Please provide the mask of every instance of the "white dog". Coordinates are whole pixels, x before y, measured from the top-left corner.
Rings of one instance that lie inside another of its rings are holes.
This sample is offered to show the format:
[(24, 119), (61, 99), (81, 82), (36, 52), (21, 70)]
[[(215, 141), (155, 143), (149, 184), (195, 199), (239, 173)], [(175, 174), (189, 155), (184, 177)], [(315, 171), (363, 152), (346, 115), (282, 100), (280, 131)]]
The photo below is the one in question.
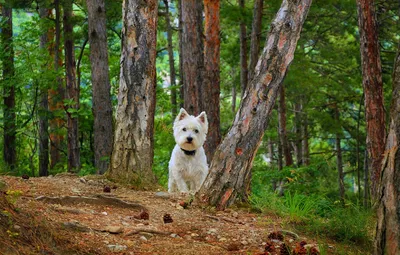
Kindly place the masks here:
[(206, 135), (208, 131), (208, 123), (206, 113), (202, 112), (199, 116), (195, 117), (189, 114), (182, 108), (179, 113), (174, 122), (173, 128), (176, 144), (173, 150), (169, 164), (169, 171), (168, 192), (177, 192), (177, 191), (186, 193), (190, 192), (193, 193), (199, 190), (205, 179), (208, 173), (208, 168), (207, 161), (203, 146), (206, 139)]

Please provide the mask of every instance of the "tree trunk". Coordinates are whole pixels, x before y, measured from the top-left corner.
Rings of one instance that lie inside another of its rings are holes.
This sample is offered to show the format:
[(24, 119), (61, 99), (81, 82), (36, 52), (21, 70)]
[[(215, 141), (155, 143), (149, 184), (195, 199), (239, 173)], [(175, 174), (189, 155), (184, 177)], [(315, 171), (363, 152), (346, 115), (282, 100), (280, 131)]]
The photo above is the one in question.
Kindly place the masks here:
[(72, 17), (72, 0), (66, 0), (64, 3), (64, 15), (63, 19), (64, 37), (65, 65), (66, 71), (66, 84), (67, 100), (70, 100), (69, 105), (66, 106), (67, 116), (68, 151), (68, 172), (78, 172), (80, 168), (80, 153), (78, 131), (78, 119), (77, 112), (79, 108), (79, 85), (76, 80), (76, 66), (74, 52), (73, 24)]
[(374, 242), (374, 255), (387, 254), (400, 254), (400, 192), (399, 188), (400, 184), (400, 152), (399, 148), (400, 144), (400, 65), (400, 44), (395, 61), (393, 76), (393, 87), (390, 118), (390, 127), (388, 136), (386, 142), (386, 147), (383, 158), (381, 176), (377, 199), (378, 202), (377, 217), (376, 236)]
[(246, 89), (239, 109), (232, 126), (223, 141), (218, 148), (211, 164), (209, 174), (197, 196), (203, 203), (217, 206), (217, 209), (223, 209), (232, 204), (237, 196), (247, 197), (245, 181), (250, 172), (254, 158), (268, 124), (270, 114), (273, 108), (277, 94), (291, 62), (293, 58), (300, 32), (312, 0), (290, 1), (284, 0), (274, 20), (263, 52), (256, 69), (254, 78)]
[(358, 198), (360, 202), (362, 200), (361, 193), (361, 166), (360, 147), (360, 127), (361, 115), (362, 107), (364, 99), (364, 94), (363, 94), (360, 101), (359, 107), (357, 120), (356, 145), (356, 152), (357, 172), (357, 176), (358, 194)]
[(283, 84), (281, 87), (280, 85), (278, 110), (279, 114), (278, 116), (279, 126), (279, 134), (280, 142), (282, 146), (282, 150), (285, 161), (285, 166), (289, 166), (293, 165), (293, 160), (290, 149), (289, 144), (287, 137), (286, 113), (286, 111), (285, 88)]
[(63, 87), (63, 83), (62, 79), (59, 74), (59, 68), (63, 65), (62, 60), (60, 56), (61, 51), (60, 46), (61, 41), (60, 2), (59, 0), (54, 0), (55, 10), (55, 40), (54, 45), (52, 50), (54, 55), (54, 70), (57, 75), (56, 81), (56, 85), (49, 89), (48, 93), (49, 97), (48, 99), (49, 103), (49, 111), (56, 117), (52, 117), (49, 121), (50, 131), (49, 138), (50, 136), (50, 168), (54, 168), (61, 160), (61, 151), (64, 138), (60, 131), (63, 127), (65, 122), (62, 118), (58, 117), (60, 113), (58, 112), (63, 112), (63, 100), (65, 96), (65, 90)]
[(202, 110), (202, 104), (201, 106), (204, 67), (203, 40), (203, 6), (202, 1), (194, 0), (186, 0), (181, 1), (182, 15), (182, 62), (183, 73), (181, 73), (183, 82), (184, 92), (184, 107), (191, 115), (198, 115)]
[(240, 41), (240, 68), (241, 66), (240, 73), (240, 77), (241, 87), (242, 99), (248, 83), (248, 76), (247, 55), (247, 46), (246, 29), (246, 25), (244, 19), (244, 15), (245, 1), (243, 0), (238, 0), (239, 2), (239, 7), (241, 12), (240, 29), (240, 35), (239, 33)]
[(301, 100), (298, 100), (300, 101), (294, 103), (295, 121), (295, 135), (296, 133), (295, 145), (296, 163), (298, 167), (302, 165), (303, 164), (302, 145), (302, 131), (301, 133), (303, 123), (302, 118), (302, 107)]
[(251, 34), (250, 53), (250, 59), (248, 75), (248, 80), (251, 81), (253, 77), (254, 72), (258, 59), (260, 50), (261, 32), (262, 24), (263, 4), (264, 0), (255, 0), (254, 3), (253, 13), (252, 30)]
[[(339, 197), (342, 205), (344, 205), (345, 195), (344, 177), (343, 166), (342, 154), (341, 145), (341, 134), (338, 130), (336, 133), (336, 143), (337, 163), (338, 175)], [(334, 110), (335, 118), (336, 123), (340, 123), (340, 119), (339, 112), (337, 105)]]
[(92, 78), (93, 100), (94, 128), (95, 167), (100, 175), (106, 172), (109, 166), (109, 162), (112, 151), (113, 141), (113, 129), (112, 108), (110, 92), (111, 86), (110, 87), (109, 75), (107, 43), (105, 0), (87, 0), (89, 29), (90, 51), (91, 73)]
[(369, 155), (371, 159), (370, 175), (371, 181), (371, 194), (374, 200), (376, 198), (381, 168), (382, 155), (384, 151), (386, 134), (385, 129), (385, 114), (383, 102), (383, 88), (381, 64), (378, 39), (374, 2), (373, 0), (357, 0), (360, 38), (360, 48), (362, 64), (363, 84), (365, 99), (366, 122), (367, 128), (367, 147)]
[(306, 113), (304, 111), (303, 113), (304, 115), (302, 127), (302, 155), (303, 159), (302, 162), (305, 166), (309, 166), (310, 164), (309, 146), (308, 139), (308, 117)]
[(135, 0), (125, 0), (123, 7), (123, 18), (121, 62), (120, 81), (116, 122), (115, 137), (110, 169), (108, 175), (111, 179), (143, 185), (155, 182), (155, 177), (152, 171), (153, 157), (153, 143), (155, 104), (156, 70), (155, 66), (156, 60), (156, 36), (158, 4), (156, 0), (150, 0), (146, 2)]
[(183, 51), (182, 47), (183, 41), (183, 30), (182, 11), (182, 1), (180, 0), (178, 0), (178, 15), (179, 23), (178, 27), (179, 33), (179, 77), (179, 85), (180, 99), (181, 101), (180, 106), (181, 108), (184, 107), (184, 91), (185, 89), (183, 85)]
[(220, 0), (204, 0), (205, 18), (205, 40), (204, 57), (205, 71), (203, 88), (202, 105), (202, 109), (206, 112), (210, 130), (212, 131), (207, 134), (207, 138), (204, 147), (208, 162), (211, 162), (214, 153), (221, 140), (220, 125), (220, 14)]
[(12, 9), (4, 5), (2, 7), (2, 12), (3, 20), (1, 32), (3, 51), (1, 55), (3, 66), (3, 89), (4, 113), (3, 111), (4, 119), (4, 126), (3, 155), (5, 163), (10, 170), (14, 170), (16, 163), (16, 125), (15, 102), (15, 86), (13, 81), (15, 72), (14, 63), (13, 35), (12, 20)]
[(167, 28), (167, 36), (168, 48), (167, 46), (169, 59), (170, 76), (171, 98), (171, 104), (172, 108), (171, 111), (172, 115), (172, 119), (176, 119), (175, 118), (177, 114), (177, 97), (176, 80), (176, 76), (175, 65), (173, 49), (172, 40), (172, 31), (170, 18), (169, 5), (168, 0), (164, 0), (164, 2), (166, 10), (166, 14), (165, 16)]
[(368, 152), (369, 151), (365, 150), (364, 157), (364, 189), (363, 204), (364, 208), (366, 208), (370, 207), (369, 192), (370, 192), (369, 185), (369, 167), (367, 166), (371, 165), (369, 163)]
[[(48, 176), (49, 172), (49, 138), (48, 134), (49, 130), (48, 117), (48, 96), (46, 83), (40, 88), (40, 101), (38, 113), (39, 117), (39, 170), (39, 176)], [(47, 29), (43, 28), (43, 32), (40, 36), (40, 49), (45, 52), (49, 40), (48, 39), (50, 35)], [(43, 20), (51, 15), (51, 10), (44, 7), (39, 8), (40, 18)], [(47, 68), (46, 66), (42, 66), (44, 73)]]
[(231, 109), (232, 113), (234, 113), (235, 115), (236, 109), (236, 98), (237, 96), (236, 87), (233, 83), (232, 88), (232, 102)]

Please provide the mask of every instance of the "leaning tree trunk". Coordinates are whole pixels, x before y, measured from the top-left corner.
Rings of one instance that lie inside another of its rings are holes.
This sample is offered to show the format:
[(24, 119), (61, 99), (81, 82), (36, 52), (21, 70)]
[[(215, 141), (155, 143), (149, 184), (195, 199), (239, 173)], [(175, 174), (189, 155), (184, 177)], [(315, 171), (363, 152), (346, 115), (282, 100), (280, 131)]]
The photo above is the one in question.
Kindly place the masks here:
[(169, 5), (168, 0), (164, 0), (164, 4), (166, 9), (165, 20), (167, 28), (167, 39), (168, 45), (167, 47), (169, 59), (170, 78), (171, 98), (171, 107), (172, 119), (176, 119), (175, 118), (177, 114), (177, 95), (176, 80), (176, 76), (175, 65), (173, 47), (172, 40), (172, 36), (173, 36), (170, 18)]
[(383, 158), (381, 176), (377, 201), (379, 202), (377, 212), (377, 221), (375, 242), (373, 254), (377, 255), (386, 254), (391, 255), (400, 254), (400, 189), (400, 152), (399, 148), (400, 144), (400, 61), (400, 44), (395, 62), (393, 77), (393, 87), (390, 118), (390, 127), (388, 136), (386, 142), (386, 147)]
[(95, 166), (100, 175), (107, 171), (109, 164), (109, 160), (112, 152), (113, 134), (113, 129), (112, 108), (110, 92), (111, 87), (109, 79), (106, 23), (105, 0), (87, 0), (89, 29), (90, 51), (91, 73), (92, 77), (93, 99), (94, 129)]
[(240, 72), (241, 94), (242, 99), (248, 83), (248, 76), (247, 55), (247, 44), (246, 25), (244, 20), (244, 16), (245, 0), (238, 0), (239, 6), (241, 12), (240, 29), (239, 35), (240, 41)]
[(367, 128), (367, 147), (369, 155), (371, 159), (370, 175), (371, 181), (371, 195), (374, 200), (377, 193), (381, 168), (382, 157), (385, 147), (385, 139), (386, 135), (385, 128), (385, 114), (383, 102), (383, 88), (381, 64), (378, 39), (376, 19), (373, 0), (357, 0), (360, 37), (360, 48), (362, 64), (363, 84), (365, 99), (366, 122)]
[(182, 22), (182, 34), (181, 41), (182, 53), (181, 51), (182, 59), (182, 65), (181, 76), (183, 81), (184, 95), (184, 107), (190, 114), (197, 115), (202, 111), (201, 99), (202, 97), (203, 75), (204, 68), (203, 39), (203, 3), (199, 0), (181, 0)]
[(311, 4), (311, 0), (288, 1), (284, 0), (274, 20), (265, 46), (256, 69), (254, 78), (246, 89), (239, 109), (236, 115), (233, 125), (217, 150), (210, 167), (210, 172), (203, 185), (196, 196), (204, 203), (217, 206), (218, 209), (223, 209), (232, 204), (237, 196), (247, 196), (245, 181), (250, 172), (254, 158), (268, 124), (270, 114), (273, 108), (277, 94), (285, 76), (288, 68), (293, 59), (297, 43), (300, 36), (301, 29)]
[(13, 36), (12, 19), (12, 9), (3, 5), (2, 8), (2, 14), (3, 18), (1, 36), (3, 48), (3, 51), (1, 55), (1, 59), (3, 63), (3, 79), (2, 84), (3, 88), (4, 114), (3, 112), (4, 124), (4, 129), (3, 152), (4, 161), (8, 167), (12, 170), (15, 168), (16, 160), (16, 125), (15, 102), (15, 87), (13, 77), (15, 72), (14, 63)]
[(205, 70), (202, 101), (202, 109), (206, 112), (209, 125), (209, 132), (204, 146), (208, 161), (211, 162), (214, 153), (221, 140), (220, 123), (220, 46), (220, 0), (204, 0), (205, 16), (205, 43), (204, 54)]
[[(48, 79), (42, 86), (40, 90), (40, 102), (38, 111), (39, 119), (39, 172), (39, 176), (48, 176), (49, 172), (49, 138), (48, 131), (49, 133), (48, 113), (48, 98), (47, 87)], [(40, 49), (44, 52), (47, 48), (47, 44), (49, 40), (50, 35), (49, 31), (43, 26), (42, 34), (40, 36)], [(43, 21), (51, 15), (51, 10), (44, 7), (39, 8), (40, 17)], [(48, 67), (43, 64), (42, 68), (43, 74)]]
[(119, 90), (114, 144), (110, 168), (108, 174), (109, 178), (141, 185), (152, 183), (156, 180), (152, 170), (153, 156), (153, 140), (155, 105), (156, 69), (155, 70), (156, 54), (156, 35), (158, 2), (155, 0), (150, 0), (146, 2), (135, 0), (125, 0), (123, 8), (122, 50), (121, 57), (120, 83)]
[(248, 72), (248, 80), (251, 81), (253, 77), (254, 71), (258, 60), (260, 49), (261, 34), (262, 24), (263, 4), (264, 0), (255, 0), (254, 3), (253, 13), (252, 30), (251, 35), (250, 52), (250, 56)]
[(74, 52), (73, 26), (72, 15), (72, 7), (73, 5), (72, 0), (68, 0), (64, 2), (64, 15), (63, 19), (64, 35), (65, 66), (66, 70), (66, 88), (67, 100), (70, 100), (69, 104), (66, 108), (67, 112), (68, 156), (68, 172), (78, 172), (80, 168), (80, 153), (78, 131), (78, 119), (77, 112), (79, 108), (79, 85), (76, 80), (76, 66)]

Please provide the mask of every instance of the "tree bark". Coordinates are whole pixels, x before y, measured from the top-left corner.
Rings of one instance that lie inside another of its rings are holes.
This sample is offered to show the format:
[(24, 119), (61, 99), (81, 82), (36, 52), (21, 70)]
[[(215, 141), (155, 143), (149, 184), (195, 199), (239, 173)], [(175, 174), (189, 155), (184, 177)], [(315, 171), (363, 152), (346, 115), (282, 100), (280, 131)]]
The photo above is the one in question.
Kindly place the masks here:
[(54, 2), (55, 8), (55, 40), (54, 45), (52, 50), (54, 55), (54, 70), (57, 76), (56, 80), (56, 84), (50, 88), (48, 92), (49, 110), (54, 116), (49, 120), (50, 132), (49, 136), (50, 138), (50, 168), (54, 168), (61, 160), (61, 151), (64, 140), (64, 136), (61, 134), (60, 129), (62, 129), (66, 121), (58, 115), (63, 111), (63, 103), (62, 101), (65, 97), (65, 89), (63, 88), (63, 84), (62, 77), (58, 74), (60, 68), (63, 64), (60, 56), (61, 51), (60, 47), (61, 39), (61, 28), (60, 1), (56, 0)]
[[(39, 116), (39, 176), (48, 176), (49, 172), (49, 138), (48, 134), (49, 130), (48, 115), (48, 95), (46, 83), (41, 87), (40, 92), (40, 101), (38, 114)], [(49, 31), (43, 28), (43, 32), (40, 36), (40, 48), (43, 52), (46, 50), (50, 35)], [(51, 10), (44, 7), (39, 8), (40, 18), (43, 20), (51, 15)], [(44, 73), (48, 67), (42, 66)]]
[(188, 112), (190, 114), (197, 116), (202, 110), (202, 104), (201, 106), (204, 67), (203, 40), (203, 5), (202, 1), (194, 0), (186, 0), (181, 1), (182, 15), (182, 41), (181, 45), (182, 49), (182, 72), (181, 74), (183, 82), (184, 94), (184, 107)]
[(302, 155), (303, 159), (302, 162), (305, 166), (309, 166), (310, 164), (309, 144), (308, 141), (308, 117), (306, 112), (303, 112), (304, 116), (303, 118), (302, 131)]
[(400, 254), (400, 192), (400, 152), (399, 148), (400, 144), (400, 85), (400, 44), (399, 46), (394, 66), (393, 79), (393, 87), (390, 118), (390, 127), (388, 136), (386, 142), (386, 147), (383, 158), (381, 176), (378, 195), (378, 200), (376, 235), (374, 242), (374, 250), (373, 254), (377, 255), (384, 254), (392, 255), (396, 254)]
[(370, 171), (371, 185), (370, 184), (372, 198), (375, 199), (377, 192), (381, 167), (382, 156), (385, 148), (385, 139), (386, 135), (385, 126), (385, 114), (383, 102), (383, 88), (381, 64), (376, 21), (374, 2), (373, 0), (357, 0), (360, 38), (360, 48), (362, 64), (363, 84), (365, 99), (366, 122), (367, 128), (367, 147), (371, 163)]
[(294, 103), (295, 121), (295, 132), (296, 136), (295, 143), (295, 147), (296, 163), (298, 167), (302, 165), (303, 164), (302, 145), (302, 131), (301, 133), (303, 123), (302, 118), (302, 107), (301, 100), (298, 100), (300, 101)]
[(277, 94), (291, 62), (293, 58), (300, 32), (312, 0), (290, 1), (284, 0), (272, 24), (270, 33), (256, 69), (254, 78), (245, 91), (241, 105), (236, 115), (232, 126), (223, 141), (218, 148), (211, 164), (209, 174), (203, 185), (196, 196), (201, 202), (216, 206), (218, 210), (223, 209), (232, 204), (237, 196), (247, 197), (245, 181), (250, 172), (254, 158), (268, 124), (270, 114), (273, 108)]
[(289, 166), (293, 165), (293, 160), (290, 149), (289, 144), (287, 137), (286, 113), (286, 105), (285, 92), (285, 88), (283, 84), (281, 87), (280, 85), (278, 110), (279, 114), (278, 116), (279, 122), (279, 134), (280, 142), (282, 146), (282, 150), (285, 161), (285, 166)]
[(264, 0), (255, 0), (254, 3), (253, 13), (252, 30), (251, 34), (250, 53), (250, 59), (248, 75), (248, 80), (251, 81), (253, 77), (254, 72), (258, 59), (260, 50), (261, 32), (262, 26), (263, 4)]
[(367, 166), (371, 165), (369, 163), (368, 152), (369, 151), (365, 150), (364, 155), (364, 189), (363, 204), (364, 208), (366, 208), (370, 207), (370, 203), (369, 194), (370, 191), (369, 186), (369, 167)]
[(206, 112), (209, 125), (209, 130), (213, 130), (207, 134), (207, 138), (204, 147), (208, 162), (211, 162), (214, 153), (221, 140), (220, 123), (220, 0), (204, 0), (205, 18), (205, 39), (204, 58), (205, 70), (202, 101), (202, 109)]
[(183, 41), (183, 30), (182, 11), (182, 1), (180, 0), (178, 0), (178, 15), (179, 23), (178, 27), (179, 33), (179, 77), (179, 85), (180, 99), (181, 101), (180, 106), (181, 108), (184, 107), (184, 91), (185, 89), (183, 85), (183, 51), (182, 47)]
[(172, 108), (171, 111), (172, 115), (172, 119), (176, 119), (175, 118), (177, 114), (177, 97), (176, 80), (176, 76), (175, 65), (173, 49), (172, 40), (172, 31), (170, 18), (169, 5), (168, 0), (164, 0), (164, 2), (166, 10), (166, 14), (165, 16), (167, 28), (167, 37), (168, 47), (167, 47), (169, 59), (170, 78), (171, 98), (171, 104)]
[[(342, 152), (341, 145), (341, 134), (338, 130), (336, 133), (336, 137), (335, 141), (336, 145), (337, 161), (338, 179), (339, 193), (339, 197), (342, 205), (344, 205), (345, 195), (344, 177), (343, 166)], [(336, 106), (334, 110), (334, 116), (336, 123), (340, 123), (340, 119), (339, 112), (337, 105)]]
[(3, 66), (3, 95), (4, 109), (3, 116), (4, 120), (3, 153), (4, 161), (10, 170), (14, 170), (16, 165), (16, 125), (15, 102), (15, 86), (13, 80), (15, 74), (14, 59), (13, 39), (12, 16), (12, 9), (3, 4), (2, 9), (3, 24), (2, 22), (1, 34), (3, 47), (3, 52), (1, 55)]
[(121, 65), (118, 104), (116, 119), (115, 137), (110, 169), (108, 173), (109, 178), (125, 182), (134, 183), (138, 185), (143, 185), (155, 182), (155, 177), (152, 171), (154, 142), (153, 139), (154, 128), (156, 73), (155, 62), (156, 64), (156, 36), (158, 4), (156, 0), (150, 0), (146, 2), (135, 0), (125, 0), (123, 7), (123, 19)]
[(240, 71), (241, 93), (243, 98), (244, 93), (248, 83), (248, 76), (247, 55), (247, 48), (246, 25), (244, 19), (244, 15), (245, 1), (243, 0), (238, 0), (239, 6), (241, 12), (240, 27), (240, 35), (239, 33), (240, 41), (240, 67), (241, 67)]
[(87, 0), (89, 32), (91, 69), (93, 96), (94, 131), (95, 165), (99, 174), (102, 174), (106, 172), (109, 166), (110, 158), (112, 152), (113, 140), (113, 129), (112, 108), (110, 92), (109, 70), (108, 61), (106, 19), (105, 0)]
[(68, 172), (78, 172), (80, 168), (80, 153), (78, 131), (78, 119), (77, 112), (79, 108), (79, 96), (80, 90), (76, 80), (76, 66), (74, 52), (73, 24), (72, 17), (72, 0), (66, 0), (63, 5), (64, 13), (63, 21), (64, 37), (65, 64), (66, 72), (66, 84), (67, 100), (71, 100), (70, 105), (66, 106), (67, 116), (68, 151)]

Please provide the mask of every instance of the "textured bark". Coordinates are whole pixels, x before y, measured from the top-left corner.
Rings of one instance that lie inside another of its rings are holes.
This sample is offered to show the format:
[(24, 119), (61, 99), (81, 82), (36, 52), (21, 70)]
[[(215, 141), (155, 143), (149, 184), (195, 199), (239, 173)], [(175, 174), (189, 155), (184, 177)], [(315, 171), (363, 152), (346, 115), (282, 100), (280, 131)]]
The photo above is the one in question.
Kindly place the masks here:
[(364, 191), (363, 202), (363, 206), (366, 208), (370, 207), (369, 190), (370, 192), (369, 185), (369, 167), (368, 169), (369, 163), (368, 152), (369, 151), (365, 150), (364, 155)]
[(90, 52), (91, 69), (93, 96), (94, 131), (95, 166), (99, 174), (103, 174), (107, 171), (109, 164), (109, 160), (112, 152), (113, 140), (113, 129), (112, 108), (110, 92), (111, 86), (110, 87), (109, 75), (106, 22), (105, 1), (103, 0), (87, 0), (89, 30)]
[(170, 78), (171, 96), (171, 104), (172, 108), (171, 111), (172, 115), (172, 119), (176, 119), (175, 118), (177, 114), (177, 97), (176, 80), (176, 76), (175, 65), (173, 49), (172, 40), (172, 30), (170, 18), (169, 5), (168, 0), (164, 0), (165, 8), (166, 8), (166, 12), (165, 16), (167, 28), (167, 37), (168, 47), (167, 47), (169, 59)]
[(109, 178), (132, 183), (139, 185), (153, 183), (155, 178), (152, 172), (153, 154), (153, 137), (155, 106), (156, 71), (155, 67), (156, 57), (156, 34), (158, 5), (156, 0), (150, 0), (146, 2), (135, 0), (125, 0), (123, 7), (123, 19), (121, 65), (119, 90), (114, 143), (113, 151), (111, 161), (111, 166), (108, 173)]
[(210, 167), (210, 173), (196, 196), (201, 202), (217, 206), (217, 209), (223, 209), (232, 204), (237, 196), (247, 197), (245, 181), (250, 172), (254, 158), (268, 124), (270, 114), (273, 108), (277, 94), (291, 62), (293, 58), (300, 32), (312, 0), (290, 1), (284, 0), (272, 24), (265, 47), (257, 65), (254, 78), (245, 91), (241, 105), (236, 115), (232, 126), (217, 150)]
[(240, 73), (240, 77), (241, 87), (242, 99), (244, 94), (248, 83), (248, 76), (247, 55), (247, 47), (246, 26), (243, 15), (245, 6), (245, 1), (243, 0), (238, 0), (239, 6), (240, 10), (241, 8), (242, 16), (240, 22), (240, 35), (239, 33), (240, 41), (240, 68), (241, 66)]
[(261, 32), (262, 24), (263, 4), (264, 0), (255, 0), (254, 3), (253, 13), (252, 30), (251, 34), (250, 53), (250, 59), (248, 75), (248, 80), (251, 81), (253, 77), (254, 72), (258, 59), (260, 51)]
[(182, 1), (180, 0), (178, 0), (178, 16), (179, 22), (178, 26), (179, 34), (179, 82), (180, 102), (181, 100), (180, 106), (181, 108), (184, 107), (184, 95), (183, 76), (183, 52), (182, 50), (183, 38), (182, 9)]
[(202, 93), (204, 67), (203, 40), (203, 6), (202, 1), (196, 0), (186, 0), (181, 1), (182, 15), (182, 39), (181, 43), (182, 51), (181, 55), (182, 57), (182, 70), (181, 74), (183, 82), (184, 94), (184, 107), (188, 112), (188, 113), (196, 116), (202, 111), (202, 107), (201, 103)]
[(220, 123), (220, 14), (220, 0), (204, 0), (205, 18), (205, 39), (204, 58), (205, 70), (202, 101), (202, 110), (206, 111), (209, 125), (209, 130), (213, 130), (207, 134), (207, 139), (204, 146), (208, 162), (211, 162), (214, 153), (221, 140)]
[(75, 112), (79, 109), (79, 94), (80, 92), (79, 85), (76, 80), (76, 66), (74, 52), (73, 26), (72, 17), (72, 0), (66, 0), (63, 5), (64, 13), (63, 19), (64, 41), (65, 62), (66, 76), (66, 98), (72, 101), (71, 105), (66, 106), (67, 116), (68, 152), (67, 150), (68, 158), (68, 172), (78, 172), (80, 168), (80, 153), (78, 131), (78, 119)]
[(383, 102), (383, 91), (382, 74), (376, 20), (373, 0), (357, 0), (360, 38), (360, 48), (362, 64), (363, 84), (365, 99), (366, 122), (367, 128), (367, 147), (369, 155), (371, 159), (370, 175), (371, 181), (371, 193), (373, 200), (376, 197), (378, 188), (382, 157), (384, 151), (386, 134), (385, 129), (385, 114)]
[(382, 168), (378, 196), (377, 222), (375, 242), (373, 254), (377, 255), (386, 254), (391, 255), (400, 254), (400, 181), (400, 151), (399, 149), (400, 143), (400, 60), (400, 44), (395, 61), (393, 77), (393, 87), (390, 118), (390, 127), (388, 136), (386, 142), (386, 147), (382, 164)]
[(236, 99), (237, 95), (236, 88), (233, 84), (232, 89), (232, 102), (231, 109), (232, 113), (235, 113), (236, 111)]
[[(341, 134), (340, 132), (336, 132), (336, 137), (335, 141), (336, 145), (337, 161), (338, 179), (339, 193), (339, 197), (342, 204), (343, 205), (344, 205), (345, 193), (344, 179), (343, 162), (342, 156), (341, 141)], [(336, 123), (340, 123), (340, 120), (339, 111), (336, 105), (334, 115)]]
[(290, 149), (289, 144), (287, 137), (286, 113), (286, 111), (285, 86), (284, 88), (283, 84), (280, 88), (279, 95), (279, 103), (278, 108), (279, 116), (278, 114), (279, 128), (278, 132), (279, 134), (280, 142), (282, 146), (282, 150), (285, 161), (285, 166), (289, 166), (293, 165), (293, 160)]
[(1, 54), (1, 60), (3, 64), (3, 84), (4, 120), (3, 153), (4, 161), (8, 167), (12, 170), (15, 168), (16, 160), (16, 126), (15, 103), (15, 88), (13, 78), (15, 73), (14, 62), (13, 35), (12, 20), (12, 9), (6, 6), (2, 6), (2, 18), (4, 22), (2, 24), (1, 33), (3, 49), (3, 54)]
[[(50, 138), (50, 168), (54, 168), (61, 160), (61, 148), (65, 139), (64, 138), (60, 131), (65, 125), (65, 120), (59, 117), (54, 117), (49, 120), (50, 132), (49, 136)], [(55, 18), (55, 41), (52, 47), (52, 51), (54, 55), (54, 71), (58, 74), (61, 66), (63, 65), (61, 57), (60, 58), (61, 52), (60, 46), (61, 40), (61, 32), (60, 1), (58, 0), (54, 0)], [(50, 88), (48, 92), (49, 110), (54, 116), (54, 113), (63, 111), (63, 105), (62, 101), (65, 96), (65, 90), (63, 86), (62, 78), (58, 75), (56, 79), (55, 85)]]
[[(39, 176), (48, 176), (49, 172), (49, 138), (48, 131), (49, 133), (48, 114), (48, 99), (47, 86), (43, 86), (40, 90), (39, 118), (39, 131), (38, 129), (39, 135)], [(46, 50), (50, 35), (49, 31), (43, 28), (43, 32), (40, 37), (40, 47), (42, 51)], [(43, 7), (39, 8), (40, 18), (45, 19), (51, 15), (51, 10)], [(48, 67), (42, 66), (44, 73)]]

